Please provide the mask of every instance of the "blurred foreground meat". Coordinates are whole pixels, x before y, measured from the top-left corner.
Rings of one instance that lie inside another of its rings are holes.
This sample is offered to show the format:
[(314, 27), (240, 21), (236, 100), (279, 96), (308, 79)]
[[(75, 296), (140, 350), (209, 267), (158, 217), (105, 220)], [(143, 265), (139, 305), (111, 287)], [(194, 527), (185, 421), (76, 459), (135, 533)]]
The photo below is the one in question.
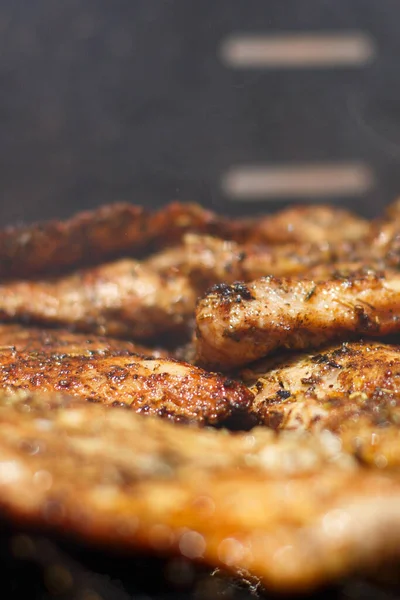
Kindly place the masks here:
[(253, 395), (246, 387), (232, 380), (174, 360), (147, 358), (124, 351), (106, 350), (88, 352), (84, 345), (80, 354), (78, 347), (64, 348), (59, 352), (44, 348), (40, 351), (18, 351), (7, 348), (0, 349), (0, 389), (13, 391), (18, 389), (47, 391), (64, 391), (89, 401), (111, 406), (122, 406), (147, 415), (155, 415), (177, 421), (194, 423), (199, 425), (219, 423), (235, 413), (241, 414), (250, 408)]
[(319, 281), (265, 277), (247, 284), (217, 285), (208, 292), (198, 304), (196, 317), (197, 329), (197, 357), (200, 362), (218, 369), (228, 369), (248, 363), (283, 348), (298, 349), (321, 346), (331, 340), (345, 340), (354, 335), (380, 336), (400, 331), (400, 275), (396, 270), (375, 271), (367, 269), (350, 273), (347, 278)]
[(224, 569), (279, 591), (309, 590), (356, 572), (371, 574), (386, 562), (400, 560), (400, 483), (398, 474), (360, 467), (354, 459), (342, 452), (337, 439), (327, 432), (313, 438), (306, 434), (287, 432), (279, 436), (267, 429), (257, 429), (244, 435), (184, 428), (155, 419), (145, 419), (121, 409), (111, 410), (55, 395), (21, 393), (0, 398), (0, 505), (2, 515), (10, 522), (23, 527), (30, 526), (125, 550), (139, 550), (164, 555), (178, 555)]
[(321, 431), (330, 430), (339, 436), (346, 451), (353, 453), (361, 461), (381, 468), (400, 467), (400, 347), (376, 342), (350, 342), (325, 348), (319, 352), (266, 359), (244, 370), (241, 375), (250, 384), (255, 396), (253, 409), (259, 419), (274, 429)]

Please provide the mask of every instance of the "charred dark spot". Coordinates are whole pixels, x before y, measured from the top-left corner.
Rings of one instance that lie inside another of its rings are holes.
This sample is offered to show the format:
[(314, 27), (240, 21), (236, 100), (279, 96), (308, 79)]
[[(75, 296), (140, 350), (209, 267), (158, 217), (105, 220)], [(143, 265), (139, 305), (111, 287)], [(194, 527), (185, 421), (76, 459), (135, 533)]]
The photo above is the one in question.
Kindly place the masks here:
[(231, 379), (228, 378), (227, 380), (226, 378), (223, 384), (224, 388), (232, 389), (236, 387), (237, 383), (235, 380)]
[(276, 394), (281, 400), (285, 400), (289, 398), (291, 396), (291, 392), (287, 390), (278, 390)]
[(213, 293), (218, 294), (223, 300), (240, 302), (243, 300), (248, 300), (246, 301), (254, 300), (254, 297), (246, 284), (242, 282), (236, 282), (231, 285), (221, 283), (214, 286), (208, 291), (208, 294)]
[(69, 387), (72, 385), (72, 381), (71, 380), (63, 379), (58, 381), (58, 387), (62, 388), (64, 389)]
[(312, 376), (310, 377), (301, 379), (301, 383), (305, 385), (314, 385), (318, 383), (319, 383), (320, 379), (317, 377), (312, 377)]
[(325, 364), (333, 368), (341, 369), (342, 367), (341, 365), (332, 360), (331, 359), (329, 355), (319, 354), (318, 355), (314, 355), (311, 359), (311, 361), (317, 364)]
[(354, 310), (360, 329), (364, 331), (379, 331), (379, 324), (370, 317), (367, 312), (364, 306), (360, 305), (355, 305)]
[(305, 301), (309, 301), (315, 293), (316, 291), (316, 285), (314, 285), (312, 289), (307, 293), (305, 297)]
[(118, 401), (113, 401), (111, 405), (113, 407), (130, 408), (130, 407), (127, 403)]

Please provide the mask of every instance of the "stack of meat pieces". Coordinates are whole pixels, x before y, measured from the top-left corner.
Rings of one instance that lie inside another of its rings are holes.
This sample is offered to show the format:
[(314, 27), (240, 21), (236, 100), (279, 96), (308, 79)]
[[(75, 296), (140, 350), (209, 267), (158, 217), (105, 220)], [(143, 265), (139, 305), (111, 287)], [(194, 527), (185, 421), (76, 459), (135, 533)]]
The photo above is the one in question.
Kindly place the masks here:
[(255, 219), (226, 219), (194, 205), (174, 203), (154, 212), (123, 203), (78, 215), (66, 222), (51, 222), (0, 230), (0, 515), (20, 527), (30, 526), (92, 543), (165, 556), (180, 555), (267, 588), (286, 592), (311, 590), (354, 573), (377, 574), (400, 559), (400, 346), (393, 345), (400, 330), (400, 203), (394, 203), (379, 220), (367, 221), (342, 209), (326, 206), (300, 206)]

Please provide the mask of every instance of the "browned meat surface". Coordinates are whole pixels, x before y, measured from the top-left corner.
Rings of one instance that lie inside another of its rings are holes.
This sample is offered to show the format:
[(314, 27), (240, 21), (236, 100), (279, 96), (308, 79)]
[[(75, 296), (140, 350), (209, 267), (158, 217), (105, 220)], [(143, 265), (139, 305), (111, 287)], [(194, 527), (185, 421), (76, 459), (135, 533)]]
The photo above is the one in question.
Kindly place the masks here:
[(171, 359), (158, 359), (148, 358), (122, 351), (106, 351), (102, 353), (78, 354), (64, 349), (60, 352), (42, 351), (16, 351), (8, 348), (0, 350), (0, 389), (13, 390), (21, 389), (47, 391), (64, 391), (92, 402), (99, 402), (109, 406), (122, 405), (144, 414), (161, 416), (178, 421), (186, 421), (200, 424), (209, 423), (216, 423), (230, 416), (232, 412), (244, 411), (250, 407), (253, 395), (246, 387), (235, 381)]
[(174, 272), (187, 275), (198, 291), (203, 292), (210, 286), (217, 283), (232, 283), (239, 280), (247, 281), (267, 275), (282, 276), (289, 276), (308, 272), (311, 267), (321, 264), (324, 266), (345, 257), (356, 250), (349, 243), (343, 242), (332, 244), (325, 242), (317, 244), (310, 243), (277, 245), (268, 247), (250, 244), (242, 244), (209, 236), (193, 234), (186, 234), (180, 246), (166, 249), (152, 256), (145, 261), (146, 266), (159, 272)]
[(318, 244), (329, 242), (356, 241), (368, 236), (370, 229), (370, 222), (344, 209), (326, 205), (296, 205), (270, 215), (261, 217), (248, 228), (246, 239), (253, 242), (274, 243), (282, 244), (289, 243), (314, 243)]
[(280, 591), (299, 591), (314, 588), (354, 572), (370, 574), (386, 562), (400, 559), (400, 482), (397, 473), (360, 467), (352, 457), (343, 453), (336, 437), (328, 433), (312, 436), (289, 431), (279, 436), (264, 427), (239, 435), (181, 427), (156, 419), (145, 419), (121, 409), (108, 411), (101, 407), (58, 396), (20, 394), (0, 399), (0, 511), (8, 520), (21, 526), (26, 524), (112, 547), (140, 550), (168, 555), (178, 555), (225, 569)]
[(198, 304), (196, 317), (197, 329), (196, 340), (198, 361), (218, 369), (228, 369), (249, 363), (280, 348), (300, 349), (320, 346), (331, 340), (348, 338), (352, 335), (379, 336), (400, 331), (400, 274), (390, 270), (378, 272), (365, 270), (349, 274), (347, 278), (315, 282), (311, 280), (262, 278), (247, 284), (219, 285), (209, 291)]
[(24, 350), (29, 352), (64, 353), (82, 355), (89, 355), (93, 353), (105, 353), (111, 351), (124, 352), (159, 358), (167, 358), (170, 354), (163, 349), (146, 347), (132, 342), (100, 336), (79, 334), (60, 329), (44, 329), (33, 327), (26, 327), (16, 324), (0, 324), (0, 351), (8, 347), (14, 348), (18, 351)]
[(77, 330), (91, 332), (101, 335), (139, 339), (144, 339), (170, 332), (186, 331), (192, 318), (197, 295), (186, 278), (175, 274), (160, 274), (131, 259), (126, 259), (84, 270), (55, 279), (32, 281), (11, 281), (0, 286), (0, 318), (9, 321), (19, 321), (52, 325), (70, 326)]
[(255, 394), (253, 409), (259, 419), (274, 429), (306, 429), (312, 431), (330, 430), (339, 435), (346, 451), (353, 452), (359, 460), (381, 467), (400, 467), (400, 347), (376, 342), (352, 342), (326, 348), (318, 352), (261, 361), (241, 373)]
[(31, 277), (44, 273), (58, 273), (60, 269), (97, 263), (121, 256), (132, 255), (177, 242), (185, 231), (209, 232), (224, 231), (224, 222), (212, 213), (195, 204), (174, 202), (155, 212), (150, 212), (139, 206), (121, 203), (103, 206), (95, 210), (80, 213), (65, 221), (52, 221), (17, 227), (8, 227), (0, 231), (0, 277)]
[(368, 233), (368, 222), (344, 210), (329, 206), (303, 207), (298, 206), (258, 219), (231, 219), (223, 218), (195, 204), (174, 202), (156, 211), (149, 211), (139, 206), (123, 203), (103, 206), (95, 210), (79, 213), (65, 221), (50, 221), (24, 226), (8, 227), (0, 231), (0, 278), (32, 278), (45, 273), (58, 273), (63, 269), (92, 265), (120, 257), (148, 254), (153, 250), (177, 243), (186, 232), (201, 233), (218, 236), (225, 239), (263, 243), (311, 242), (320, 243), (349, 240), (357, 240)]

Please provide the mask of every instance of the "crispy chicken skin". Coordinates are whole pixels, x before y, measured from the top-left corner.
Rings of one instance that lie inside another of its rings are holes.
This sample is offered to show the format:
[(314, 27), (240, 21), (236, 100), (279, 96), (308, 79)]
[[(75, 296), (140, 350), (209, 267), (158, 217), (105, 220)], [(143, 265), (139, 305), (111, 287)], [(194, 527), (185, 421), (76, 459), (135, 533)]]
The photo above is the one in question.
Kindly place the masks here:
[(265, 428), (258, 428), (247, 434), (234, 434), (180, 427), (157, 419), (146, 419), (121, 409), (107, 411), (102, 407), (55, 395), (21, 393), (0, 398), (0, 507), (7, 520), (20, 526), (29, 525), (111, 547), (182, 556), (239, 574), (278, 591), (298, 591), (310, 590), (352, 573), (369, 573), (387, 561), (399, 559), (400, 511), (400, 483), (396, 474), (360, 467), (354, 458), (342, 452), (337, 438), (328, 432), (312, 437), (306, 433), (286, 432), (279, 435)]
[(249, 367), (242, 372), (242, 376), (255, 394), (253, 409), (258, 418), (268, 426), (277, 429), (297, 429), (315, 431), (329, 430), (339, 435), (346, 451), (353, 452), (359, 460), (381, 467), (400, 467), (400, 448), (399, 444), (400, 424), (400, 347), (376, 342), (348, 342), (323, 349), (319, 352), (290, 356), (266, 359)]
[(160, 348), (151, 348), (127, 341), (100, 336), (79, 334), (61, 329), (44, 329), (33, 327), (27, 327), (17, 324), (0, 324), (0, 351), (10, 347), (18, 351), (54, 353), (64, 353), (82, 355), (90, 355), (94, 353), (105, 353), (111, 351), (126, 352), (132, 354), (139, 354), (143, 356), (158, 358), (167, 358), (170, 353)]
[(136, 339), (144, 339), (165, 333), (185, 331), (191, 321), (197, 296), (187, 278), (174, 274), (160, 274), (132, 259), (123, 259), (118, 261), (78, 271), (73, 274), (53, 279), (33, 281), (22, 280), (6, 282), (0, 285), (0, 319), (8, 321), (20, 321), (45, 325), (57, 325), (73, 327), (76, 331), (85, 331), (103, 335)]
[(351, 273), (346, 279), (334, 279), (318, 282), (312, 280), (261, 278), (248, 284), (218, 285), (211, 289), (198, 303), (196, 317), (197, 331), (196, 335), (197, 357), (199, 363), (226, 370), (251, 362), (281, 348), (298, 349), (321, 346), (331, 340), (348, 338), (352, 335), (379, 336), (400, 331), (400, 276), (398, 272), (389, 270), (377, 272), (370, 270)]
[(110, 406), (124, 406), (142, 414), (159, 416), (178, 421), (196, 423), (200, 425), (207, 423), (214, 424), (229, 417), (234, 412), (243, 412), (250, 408), (253, 395), (246, 387), (235, 381), (224, 377), (172, 359), (160, 359), (148, 358), (122, 351), (108, 351), (80, 354), (63, 348), (61, 352), (41, 351), (18, 351), (8, 348), (0, 350), (0, 389), (13, 390), (21, 389), (47, 391), (64, 391), (92, 402), (97, 402)]

